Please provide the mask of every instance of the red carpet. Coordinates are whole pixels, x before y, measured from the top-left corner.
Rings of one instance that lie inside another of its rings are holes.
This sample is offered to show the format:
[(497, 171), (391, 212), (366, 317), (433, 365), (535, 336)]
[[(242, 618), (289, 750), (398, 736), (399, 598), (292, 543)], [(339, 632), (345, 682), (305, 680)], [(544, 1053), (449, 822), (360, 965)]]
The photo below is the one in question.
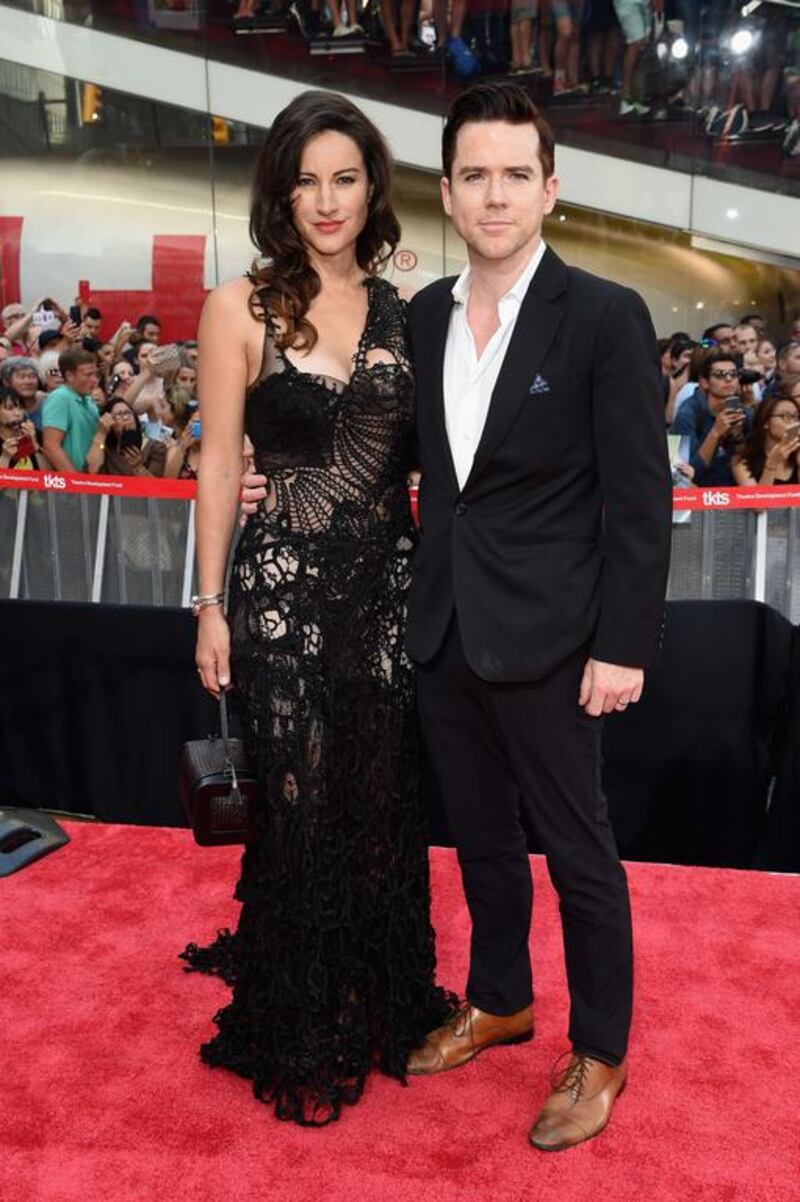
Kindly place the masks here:
[[(293, 1202), (599, 1202), (796, 1202), (800, 1197), (800, 996), (799, 879), (754, 873), (630, 865), (637, 948), (637, 1000), (629, 1086), (607, 1131), (592, 1143), (562, 1154), (538, 1154), (526, 1144), (526, 1131), (546, 1091), (550, 1067), (565, 1045), (566, 1003), (556, 906), (541, 860), (534, 864), (538, 893), (533, 941), (537, 979), (537, 1039), (530, 1045), (495, 1050), (458, 1072), (402, 1086), (374, 1076), (361, 1103), (330, 1128), (308, 1131), (277, 1122), (240, 1078), (201, 1065), (196, 1047), (211, 1031), (210, 1017), (227, 995), (221, 982), (184, 973), (175, 955), (189, 939), (204, 940), (236, 916), (230, 895), (237, 869), (238, 849), (199, 850), (184, 831), (69, 824), (73, 844), (0, 883), (1, 982), (0, 1197), (6, 1202), (232, 1202), (241, 1199)], [(441, 977), (449, 986), (463, 986), (467, 924), (453, 854), (435, 850), (432, 865)]]

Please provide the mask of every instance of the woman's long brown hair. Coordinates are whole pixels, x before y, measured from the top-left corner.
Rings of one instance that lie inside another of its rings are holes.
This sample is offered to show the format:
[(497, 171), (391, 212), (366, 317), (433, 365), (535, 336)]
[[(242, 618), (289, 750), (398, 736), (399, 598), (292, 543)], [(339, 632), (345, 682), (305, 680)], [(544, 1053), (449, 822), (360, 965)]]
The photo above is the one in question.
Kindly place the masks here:
[(249, 303), (253, 316), (263, 320), (268, 313), (279, 321), (274, 337), (279, 348), (312, 349), (318, 334), (306, 315), (322, 284), (293, 221), (292, 198), (298, 180), (303, 149), (310, 139), (326, 131), (336, 131), (353, 139), (362, 153), (370, 188), (368, 218), (356, 242), (356, 261), (365, 274), (375, 274), (392, 255), (400, 239), (400, 229), (392, 204), (392, 160), (381, 133), (355, 105), (339, 94), (309, 90), (298, 96), (278, 115), (267, 136), (257, 159), (250, 214), (250, 235), (261, 256), (253, 262), (250, 277), (255, 287)]
[(800, 404), (791, 397), (790, 390), (780, 391), (763, 399), (756, 408), (752, 428), (742, 443), (741, 458), (748, 466), (752, 475), (758, 479), (762, 474), (767, 455), (766, 444), (769, 423), (778, 404), (788, 401), (794, 405), (800, 421)]

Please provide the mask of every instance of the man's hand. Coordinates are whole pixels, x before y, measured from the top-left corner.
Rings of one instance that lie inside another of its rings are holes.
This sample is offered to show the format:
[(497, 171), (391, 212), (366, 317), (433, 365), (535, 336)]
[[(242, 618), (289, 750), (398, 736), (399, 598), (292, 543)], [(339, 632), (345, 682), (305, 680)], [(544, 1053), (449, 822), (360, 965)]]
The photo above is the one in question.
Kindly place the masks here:
[(713, 430), (720, 442), (731, 435), (739, 432), (740, 426), (744, 419), (744, 412), (742, 409), (734, 410), (723, 409), (717, 416), (714, 425)]
[(257, 511), (258, 504), (266, 498), (267, 492), (267, 476), (255, 472), (253, 462), (245, 460), (245, 466), (241, 481), (240, 525), (245, 526), (248, 517)]
[(630, 704), (638, 702), (642, 694), (644, 683), (644, 673), (642, 669), (615, 665), (589, 658), (585, 667), (579, 695), (579, 705), (585, 709), (588, 716), (596, 717), (614, 711), (623, 712)]

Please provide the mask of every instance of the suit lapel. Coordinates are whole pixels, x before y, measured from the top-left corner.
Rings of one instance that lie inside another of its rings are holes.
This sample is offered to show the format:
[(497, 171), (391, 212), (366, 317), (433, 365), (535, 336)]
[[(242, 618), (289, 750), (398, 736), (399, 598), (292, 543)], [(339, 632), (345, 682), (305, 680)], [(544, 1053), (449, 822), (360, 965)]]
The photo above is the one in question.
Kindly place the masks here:
[(427, 358), (426, 373), (429, 382), (426, 391), (430, 399), (430, 409), (435, 447), (443, 464), (449, 480), (455, 491), (459, 491), (458, 483), (447, 434), (444, 403), (443, 374), (445, 350), (451, 312), (453, 304), (451, 291), (448, 289), (437, 305), (431, 320), (429, 350)]
[(548, 247), (521, 304), (515, 326), (492, 395), (486, 421), (465, 489), (483, 470), (510, 429), (522, 405), (529, 400), (529, 389), (545, 358), (563, 317), (562, 307), (552, 302), (566, 290), (566, 270), (564, 264)]

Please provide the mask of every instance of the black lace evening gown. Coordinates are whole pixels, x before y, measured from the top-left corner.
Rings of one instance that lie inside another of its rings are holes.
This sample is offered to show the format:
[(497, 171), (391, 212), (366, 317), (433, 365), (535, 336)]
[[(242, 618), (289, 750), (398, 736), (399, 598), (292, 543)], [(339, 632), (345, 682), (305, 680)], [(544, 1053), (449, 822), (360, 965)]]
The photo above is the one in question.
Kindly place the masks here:
[(274, 1104), (277, 1117), (321, 1125), (339, 1117), (342, 1104), (358, 1100), (371, 1067), (403, 1080), (408, 1052), (451, 1013), (453, 999), (434, 985), (435, 954), (430, 915), (425, 813), (419, 790), (419, 745), (412, 672), (403, 644), (404, 612), (414, 537), (405, 480), (410, 458), (413, 388), (402, 306), (391, 284), (371, 278), (367, 319), (349, 383), (302, 372), (277, 351), (267, 329), (261, 377), (247, 395), (245, 421), (259, 470), (268, 477), (268, 495), (238, 543), (231, 585), (232, 674), (250, 749), (266, 792), (266, 804), (244, 854), (236, 896), (243, 904), (236, 934), (224, 930), (210, 949), (190, 945), (183, 954), (191, 969), (219, 974), (233, 986), (231, 1002), (215, 1016), (219, 1033), (200, 1050), (204, 1060), (252, 1079), (255, 1096)]

